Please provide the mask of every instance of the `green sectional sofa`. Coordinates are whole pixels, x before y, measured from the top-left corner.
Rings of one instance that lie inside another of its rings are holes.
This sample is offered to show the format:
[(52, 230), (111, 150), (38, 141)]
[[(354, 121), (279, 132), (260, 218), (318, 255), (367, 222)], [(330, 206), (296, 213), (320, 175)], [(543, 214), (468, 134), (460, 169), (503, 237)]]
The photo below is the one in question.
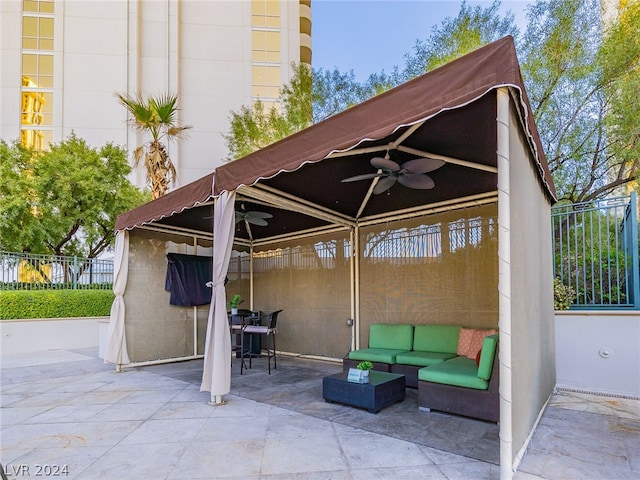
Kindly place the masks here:
[(494, 334), (484, 338), (478, 365), (475, 360), (463, 356), (459, 356), (418, 371), (418, 399), (419, 409), (423, 411), (435, 410), (462, 415), (494, 422), (499, 422), (499, 363), (498, 359), (499, 341), (499, 334)]
[(390, 372), (404, 374), (406, 378), (406, 386), (418, 388), (418, 371), (422, 368), (437, 364), (456, 357), (460, 327), (452, 325), (415, 325), (414, 330), (413, 342), (411, 351), (397, 354), (395, 363), (390, 366)]
[(477, 340), (475, 351), (482, 346), (477, 358), (469, 358), (461, 352), (459, 343), (470, 331), (456, 325), (372, 324), (369, 333), (369, 347), (353, 351), (343, 360), (343, 370), (356, 367), (359, 362), (367, 360), (373, 362), (374, 370), (404, 374), (406, 386), (418, 389), (419, 408), (424, 411), (437, 410), (497, 422), (499, 418), (499, 398), (498, 391), (499, 379), (497, 355), (499, 334), (493, 334)]
[(380, 371), (390, 372), (390, 366), (396, 362), (396, 355), (410, 352), (413, 345), (413, 325), (401, 324), (371, 324), (369, 334), (369, 347), (349, 352), (348, 358), (343, 360), (343, 368), (345, 371), (349, 368), (355, 368), (360, 361), (370, 361), (374, 365), (373, 370)]

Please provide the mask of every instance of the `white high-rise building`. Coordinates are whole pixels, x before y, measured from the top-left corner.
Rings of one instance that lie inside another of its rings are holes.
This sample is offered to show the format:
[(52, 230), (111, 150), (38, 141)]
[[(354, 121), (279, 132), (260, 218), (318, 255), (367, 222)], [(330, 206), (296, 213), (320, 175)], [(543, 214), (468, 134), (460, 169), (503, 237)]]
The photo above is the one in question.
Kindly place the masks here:
[[(280, 87), (291, 79), (291, 63), (311, 63), (311, 0), (1, 0), (0, 5), (0, 138), (9, 141), (17, 140), (40, 149), (66, 138), (72, 131), (96, 148), (110, 141), (123, 146), (130, 152), (148, 139), (128, 128), (126, 110), (117, 101), (115, 93), (158, 95), (168, 92), (179, 95), (180, 123), (193, 126), (181, 144), (169, 143), (169, 153), (177, 168), (177, 187), (208, 173), (228, 156), (223, 134), (228, 133), (230, 112), (259, 99), (268, 104), (278, 97)], [(135, 172), (135, 182), (144, 185), (144, 172)]]

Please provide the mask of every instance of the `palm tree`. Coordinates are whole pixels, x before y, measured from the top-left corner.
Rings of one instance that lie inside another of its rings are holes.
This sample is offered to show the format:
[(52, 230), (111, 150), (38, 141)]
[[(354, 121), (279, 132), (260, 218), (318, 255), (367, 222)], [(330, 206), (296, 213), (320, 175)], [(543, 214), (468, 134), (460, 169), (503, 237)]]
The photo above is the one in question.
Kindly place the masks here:
[(152, 198), (156, 199), (164, 195), (170, 183), (176, 179), (176, 170), (162, 141), (162, 138), (178, 140), (184, 138), (185, 133), (191, 126), (176, 125), (177, 107), (177, 95), (167, 93), (163, 95), (146, 99), (139, 93), (134, 97), (127, 94), (116, 94), (119, 101), (128, 111), (130, 115), (130, 124), (138, 131), (147, 132), (151, 135), (152, 140), (136, 148), (134, 152), (134, 165), (136, 168), (143, 159), (146, 172), (146, 180), (151, 183)]

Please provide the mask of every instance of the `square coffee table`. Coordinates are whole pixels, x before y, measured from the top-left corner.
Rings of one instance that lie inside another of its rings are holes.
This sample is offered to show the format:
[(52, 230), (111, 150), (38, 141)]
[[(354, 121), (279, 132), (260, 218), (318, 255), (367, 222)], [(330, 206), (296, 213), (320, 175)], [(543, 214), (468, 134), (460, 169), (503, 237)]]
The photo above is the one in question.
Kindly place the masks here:
[(397, 402), (403, 401), (405, 397), (405, 375), (389, 373), (371, 370), (369, 374), (369, 383), (361, 384), (347, 381), (348, 370), (332, 375), (323, 378), (323, 397), (326, 402), (335, 402), (366, 409), (372, 413), (377, 413), (383, 408)]

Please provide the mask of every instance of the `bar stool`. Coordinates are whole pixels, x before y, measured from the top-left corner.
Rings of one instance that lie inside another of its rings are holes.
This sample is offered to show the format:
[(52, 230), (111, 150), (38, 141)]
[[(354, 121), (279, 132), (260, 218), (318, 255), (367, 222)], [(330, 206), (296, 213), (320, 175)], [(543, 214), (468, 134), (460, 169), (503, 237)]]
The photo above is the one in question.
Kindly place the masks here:
[[(259, 324), (253, 325), (249, 324), (244, 327), (244, 333), (248, 335), (261, 334), (266, 334), (266, 345), (268, 360), (268, 371), (270, 376), (271, 370), (270, 365), (271, 355), (274, 359), (274, 369), (277, 369), (276, 348), (275, 335), (277, 332), (277, 320), (279, 313), (283, 311), (282, 309), (259, 317), (252, 317), (252, 320), (266, 318), (265, 326)], [(241, 368), (241, 375), (243, 373), (245, 350), (242, 345), (241, 350), (242, 357)], [(249, 353), (249, 369), (252, 365), (252, 355)], [(245, 334), (242, 337), (242, 343), (244, 343)], [(270, 335), (271, 337), (271, 345), (269, 339)]]
[(232, 358), (234, 353), (236, 354), (236, 358), (241, 358), (242, 339), (244, 329), (248, 323), (248, 319), (256, 313), (250, 310), (240, 309), (238, 313), (232, 314), (231, 312), (227, 312), (231, 337), (231, 346)]

